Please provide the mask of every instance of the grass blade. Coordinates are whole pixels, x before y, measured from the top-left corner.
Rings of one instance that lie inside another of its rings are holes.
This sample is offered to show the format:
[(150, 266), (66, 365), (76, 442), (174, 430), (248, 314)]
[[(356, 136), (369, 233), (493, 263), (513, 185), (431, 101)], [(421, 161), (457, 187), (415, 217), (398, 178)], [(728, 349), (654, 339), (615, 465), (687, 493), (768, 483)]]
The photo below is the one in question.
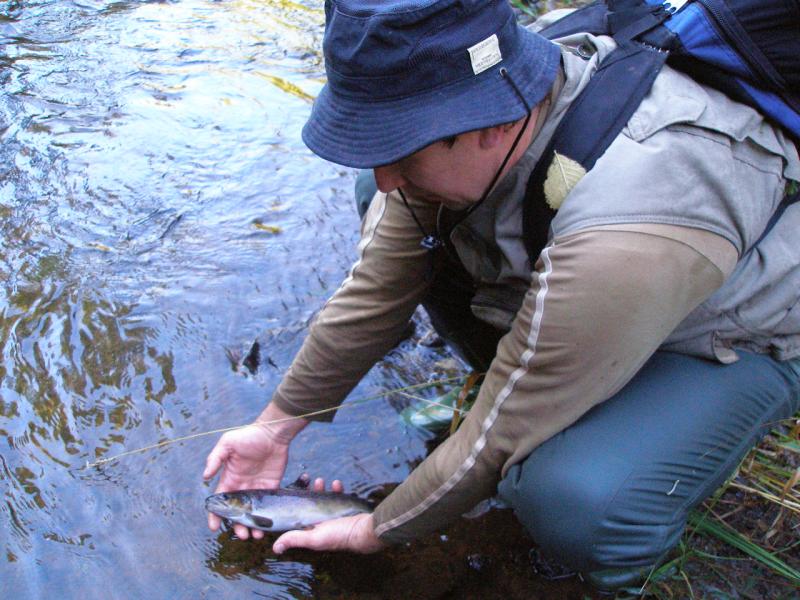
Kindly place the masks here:
[(689, 515), (688, 524), (697, 532), (713, 536), (738, 549), (752, 558), (760, 562), (775, 572), (789, 580), (796, 585), (800, 585), (800, 572), (787, 564), (768, 551), (762, 548), (726, 525), (716, 521), (709, 520), (707, 515), (694, 512)]

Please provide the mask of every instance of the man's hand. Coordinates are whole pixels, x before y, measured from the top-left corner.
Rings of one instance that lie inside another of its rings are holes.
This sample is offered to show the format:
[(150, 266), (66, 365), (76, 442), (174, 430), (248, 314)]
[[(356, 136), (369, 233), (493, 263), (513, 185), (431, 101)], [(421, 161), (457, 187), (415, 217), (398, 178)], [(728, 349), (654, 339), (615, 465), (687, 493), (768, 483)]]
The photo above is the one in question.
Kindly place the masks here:
[(345, 550), (364, 554), (377, 552), (385, 546), (375, 534), (372, 514), (361, 514), (353, 516), (340, 518), (322, 522), (307, 530), (299, 530), (286, 532), (277, 539), (273, 545), (273, 551), (277, 554), (281, 554), (289, 548), (305, 548), (320, 551)]
[[(243, 428), (225, 433), (220, 439), (207, 458), (203, 478), (208, 480), (223, 468), (215, 493), (249, 489), (272, 489), (278, 487), (283, 476), (288, 459), (289, 444), (293, 438), (308, 422), (303, 419), (268, 425), (267, 422), (287, 417), (286, 413), (270, 404), (256, 422)], [(251, 530), (242, 525), (234, 524), (234, 532), (240, 539), (248, 539)], [(218, 531), (222, 520), (216, 515), (208, 513), (208, 526), (213, 531)], [(251, 532), (254, 538), (261, 539), (265, 533), (255, 529)]]

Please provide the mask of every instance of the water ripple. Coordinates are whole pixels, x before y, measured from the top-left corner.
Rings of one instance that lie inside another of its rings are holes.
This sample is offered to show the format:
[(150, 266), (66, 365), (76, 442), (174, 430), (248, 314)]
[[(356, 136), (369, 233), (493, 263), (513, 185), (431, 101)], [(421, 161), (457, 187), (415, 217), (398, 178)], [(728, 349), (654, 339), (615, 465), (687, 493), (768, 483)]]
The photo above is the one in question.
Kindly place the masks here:
[[(315, 594), (317, 562), (277, 560), (264, 546), (248, 559), (248, 546), (207, 531), (202, 501), (210, 489), (199, 481), (199, 471), (216, 436), (135, 452), (156, 442), (250, 421), (259, 413), (307, 333), (308, 324), (349, 268), (359, 225), (350, 198), (354, 173), (312, 157), (300, 140), (300, 130), (324, 79), (321, 51), (322, 0), (180, 0), (169, 2), (85, 0), (36, 0), (0, 3), (0, 460), (0, 518), (10, 525), (0, 543), (0, 579), (13, 596), (107, 598), (110, 590), (124, 589), (127, 597), (295, 597)], [(342, 412), (333, 425), (307, 428), (290, 465), (290, 479), (302, 470), (341, 478), (349, 489), (370, 494), (378, 483), (401, 479), (424, 448), (421, 441), (397, 427), (392, 405), (379, 403)], [(255, 340), (261, 340), (265, 365), (247, 376), (231, 367), (230, 352), (245, 353)], [(385, 367), (358, 390), (413, 376), (398, 365)], [(126, 458), (86, 469), (85, 464), (133, 451)], [(397, 451), (374, 450), (378, 442)]]

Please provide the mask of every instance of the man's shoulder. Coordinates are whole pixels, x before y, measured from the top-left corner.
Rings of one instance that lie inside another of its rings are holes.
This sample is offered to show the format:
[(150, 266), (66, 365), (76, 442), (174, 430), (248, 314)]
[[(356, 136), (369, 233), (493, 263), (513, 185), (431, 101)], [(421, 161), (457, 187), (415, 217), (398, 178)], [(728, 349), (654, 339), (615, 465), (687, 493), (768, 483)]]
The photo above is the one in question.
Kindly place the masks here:
[(728, 145), (743, 143), (754, 144), (770, 154), (782, 156), (791, 155), (793, 149), (781, 130), (750, 106), (737, 102), (710, 86), (697, 81), (688, 75), (667, 65), (658, 75), (649, 93), (641, 103), (627, 124), (624, 133), (636, 141), (641, 141), (657, 132), (670, 127), (676, 131), (687, 131), (695, 135), (702, 135)]
[[(796, 178), (800, 173), (800, 166), (791, 167), (791, 162), (797, 162), (797, 150), (784, 132), (751, 107), (733, 100), (711, 86), (698, 81), (680, 70), (665, 65), (658, 74), (649, 92), (636, 109), (622, 133), (635, 141), (643, 141), (656, 133), (668, 128), (707, 137), (728, 145), (743, 143), (754, 145), (770, 154), (783, 157), (788, 165), (787, 177)], [(580, 33), (556, 40), (562, 46), (562, 61), (567, 81), (565, 86), (567, 105), (561, 108), (565, 111), (583, 92), (601, 61), (617, 47), (613, 38)]]

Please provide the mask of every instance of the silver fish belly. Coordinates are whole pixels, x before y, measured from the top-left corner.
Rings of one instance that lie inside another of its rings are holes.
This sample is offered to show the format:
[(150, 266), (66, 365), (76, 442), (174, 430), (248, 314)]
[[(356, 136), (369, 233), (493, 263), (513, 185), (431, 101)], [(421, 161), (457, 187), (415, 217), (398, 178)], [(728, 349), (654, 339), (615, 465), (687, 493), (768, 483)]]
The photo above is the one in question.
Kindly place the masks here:
[(370, 503), (354, 496), (340, 493), (287, 489), (257, 489), (215, 494), (207, 498), (205, 502), (206, 510), (232, 522), (269, 532), (278, 532), (305, 528), (326, 520), (359, 514), (372, 512), (373, 507)]

